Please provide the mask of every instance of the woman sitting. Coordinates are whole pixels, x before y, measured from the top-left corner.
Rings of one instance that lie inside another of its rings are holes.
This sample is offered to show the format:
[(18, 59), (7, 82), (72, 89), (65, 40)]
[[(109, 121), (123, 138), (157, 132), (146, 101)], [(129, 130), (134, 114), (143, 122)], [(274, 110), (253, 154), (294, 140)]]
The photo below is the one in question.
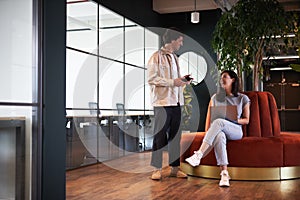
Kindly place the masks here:
[(202, 143), (198, 151), (195, 151), (193, 155), (185, 160), (194, 167), (199, 165), (201, 159), (205, 156), (214, 148), (217, 163), (220, 167), (221, 171), (221, 179), (218, 186), (230, 186), (229, 181), (230, 177), (227, 168), (228, 162), (226, 146), (226, 140), (238, 140), (242, 138), (243, 134), (242, 129), (242, 125), (249, 123), (250, 109), (250, 99), (245, 95), (238, 92), (239, 85), (239, 81), (237, 75), (234, 71), (226, 70), (221, 73), (220, 83), (219, 81), (220, 86), (217, 94), (212, 96), (209, 105), (209, 109), (213, 106), (220, 106), (235, 105), (237, 109), (237, 121), (229, 120), (225, 118), (217, 118), (211, 122), (210, 127), (206, 133)]

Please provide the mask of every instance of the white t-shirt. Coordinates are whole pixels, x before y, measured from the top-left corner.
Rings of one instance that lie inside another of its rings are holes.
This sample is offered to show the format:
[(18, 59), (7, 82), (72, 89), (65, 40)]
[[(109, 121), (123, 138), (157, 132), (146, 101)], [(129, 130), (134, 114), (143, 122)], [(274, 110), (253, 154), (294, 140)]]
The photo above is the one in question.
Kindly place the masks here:
[[(170, 54), (170, 55), (172, 59), (172, 79), (174, 79), (178, 78), (178, 70), (176, 61), (173, 54)], [(178, 100), (179, 95), (178, 92), (179, 94), (179, 89), (178, 87), (174, 87), (173, 90), (176, 95), (177, 99), (176, 98), (177, 102), (179, 102), (179, 98)]]

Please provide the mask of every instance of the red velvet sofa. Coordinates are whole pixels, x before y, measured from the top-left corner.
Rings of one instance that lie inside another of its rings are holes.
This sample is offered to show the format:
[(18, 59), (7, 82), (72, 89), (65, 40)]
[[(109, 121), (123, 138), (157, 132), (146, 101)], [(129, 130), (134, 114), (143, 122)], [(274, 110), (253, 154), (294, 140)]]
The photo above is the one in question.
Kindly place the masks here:
[[(278, 180), (296, 178), (300, 178), (300, 132), (296, 133), (281, 132), (280, 126), (280, 122), (275, 100), (272, 94), (268, 92), (259, 92), (251, 91), (249, 92), (243, 92), (251, 99), (250, 112), (250, 120), (249, 124), (243, 126), (243, 132), (244, 136), (241, 140), (233, 141), (228, 141), (227, 148), (229, 163), (228, 168), (232, 179), (241, 180)], [(220, 169), (216, 165), (215, 155), (213, 150), (205, 157), (201, 160), (201, 164), (197, 167), (192, 167), (184, 160), (193, 154), (193, 152), (199, 148), (206, 132), (196, 132), (194, 133), (183, 133), (181, 141), (181, 169), (190, 175), (212, 178), (219, 178)], [(208, 127), (210, 116), (209, 111), (207, 115), (206, 127)]]

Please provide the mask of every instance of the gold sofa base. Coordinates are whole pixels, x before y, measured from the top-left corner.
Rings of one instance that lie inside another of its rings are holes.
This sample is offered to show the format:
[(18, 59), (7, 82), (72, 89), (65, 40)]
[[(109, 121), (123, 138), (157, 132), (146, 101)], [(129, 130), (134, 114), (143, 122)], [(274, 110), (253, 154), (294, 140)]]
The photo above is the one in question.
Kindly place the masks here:
[[(300, 178), (300, 166), (293, 166), (291, 167), (270, 167), (266, 168), (236, 167), (228, 167), (228, 170), (232, 180), (284, 180), (291, 179)], [(189, 175), (207, 178), (214, 178), (219, 179), (220, 177), (220, 169), (218, 166), (214, 166), (202, 165), (195, 167), (193, 167), (186, 163), (181, 162), (181, 168), (183, 171)]]

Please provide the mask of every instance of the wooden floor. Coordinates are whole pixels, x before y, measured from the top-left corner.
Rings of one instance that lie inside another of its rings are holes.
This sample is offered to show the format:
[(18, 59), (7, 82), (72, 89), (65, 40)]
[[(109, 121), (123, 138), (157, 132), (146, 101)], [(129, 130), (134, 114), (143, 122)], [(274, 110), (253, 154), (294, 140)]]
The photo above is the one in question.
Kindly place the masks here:
[(252, 200), (256, 199), (279, 200), (300, 200), (300, 179), (281, 181), (231, 181), (231, 186), (228, 188), (220, 188), (218, 185), (219, 180), (211, 179), (207, 179), (196, 177), (188, 177), (188, 179), (181, 179), (168, 177), (169, 169), (167, 166), (167, 154), (164, 155), (164, 162), (163, 179), (160, 181), (154, 181), (150, 179), (152, 168), (149, 166), (150, 152), (140, 153), (127, 156), (119, 159), (74, 170), (67, 171), (66, 176), (66, 199), (69, 200), (123, 200), (150, 200), (154, 199), (169, 200), (193, 200), (204, 199), (213, 200), (217, 199), (226, 200)]

